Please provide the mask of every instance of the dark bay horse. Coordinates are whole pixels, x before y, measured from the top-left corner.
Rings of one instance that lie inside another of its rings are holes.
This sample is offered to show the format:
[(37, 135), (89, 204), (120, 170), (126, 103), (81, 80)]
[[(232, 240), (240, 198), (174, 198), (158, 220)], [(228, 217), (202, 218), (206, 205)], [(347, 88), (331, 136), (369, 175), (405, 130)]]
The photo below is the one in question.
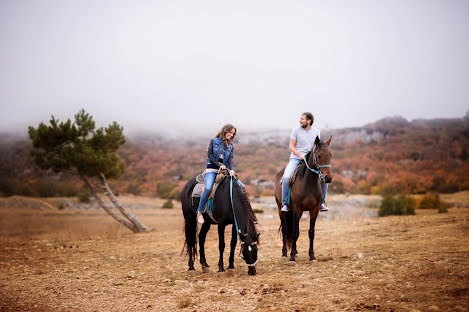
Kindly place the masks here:
[(277, 174), (276, 179), (275, 197), (279, 212), (283, 242), (282, 257), (286, 259), (287, 255), (287, 247), (291, 249), (290, 261), (295, 261), (295, 257), (297, 253), (296, 243), (299, 236), (299, 221), (304, 211), (309, 211), (310, 219), (309, 240), (310, 238), (309, 255), (310, 260), (315, 260), (313, 244), (314, 240), (315, 224), (320, 209), (323, 193), (322, 195), (321, 181), (319, 173), (323, 175), (326, 183), (332, 182), (332, 173), (330, 163), (332, 155), (328, 148), (332, 140), (332, 136), (326, 142), (322, 142), (317, 138), (311, 151), (305, 156), (306, 164), (303, 160), (296, 179), (291, 187), (291, 199), (288, 212), (281, 212), (282, 202), (282, 191), (281, 180), (284, 172), (284, 168)]
[[(241, 253), (248, 267), (248, 275), (256, 275), (257, 252), (258, 250), (257, 243), (259, 239), (259, 234), (256, 227), (257, 220), (246, 194), (241, 188), (234, 177), (226, 176), (219, 185), (213, 200), (213, 213), (216, 223), (204, 212), (204, 217), (205, 221), (202, 226), (198, 236), (200, 248), (200, 261), (203, 271), (210, 266), (206, 262), (204, 247), (206, 236), (212, 224), (218, 225), (219, 247), (219, 253), (218, 272), (224, 272), (223, 254), (225, 246), (225, 227), (229, 224), (233, 224), (232, 231), (230, 254), (228, 269), (234, 269), (234, 253), (237, 242), (238, 233), (241, 241)], [(185, 244), (187, 249), (189, 270), (194, 270), (194, 263), (197, 251), (197, 227), (196, 214), (200, 198), (192, 198), (191, 195), (194, 187), (197, 183), (194, 177), (185, 184), (181, 194), (182, 209), (185, 221)]]

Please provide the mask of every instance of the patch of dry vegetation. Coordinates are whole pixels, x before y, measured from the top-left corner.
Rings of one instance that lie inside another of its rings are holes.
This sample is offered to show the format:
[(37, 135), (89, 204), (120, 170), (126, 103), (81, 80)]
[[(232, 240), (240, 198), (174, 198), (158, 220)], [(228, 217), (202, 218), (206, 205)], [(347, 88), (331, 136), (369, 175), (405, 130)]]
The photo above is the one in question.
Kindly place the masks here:
[[(235, 274), (217, 273), (215, 268), (218, 261), (218, 240), (216, 230), (212, 228), (207, 237), (207, 261), (215, 271), (203, 274), (198, 264), (195, 272), (187, 272), (187, 259), (180, 255), (183, 244), (183, 220), (179, 204), (173, 209), (140, 209), (135, 211), (139, 218), (154, 231), (142, 234), (132, 234), (100, 210), (71, 210), (0, 209), (0, 310), (75, 311), (270, 311), (465, 311), (469, 305), (469, 246), (466, 241), (469, 234), (469, 208), (450, 208), (448, 214), (439, 214), (435, 211), (417, 211), (417, 215), (333, 220), (322, 219), (317, 222), (315, 247), (317, 262), (308, 262), (308, 220), (300, 220), (299, 254), (296, 266), (291, 267), (280, 261), (281, 239), (278, 235), (279, 220), (269, 209), (259, 216), (262, 233), (257, 276), (249, 276), (241, 258), (235, 257)], [(230, 251), (226, 247), (225, 260)]]

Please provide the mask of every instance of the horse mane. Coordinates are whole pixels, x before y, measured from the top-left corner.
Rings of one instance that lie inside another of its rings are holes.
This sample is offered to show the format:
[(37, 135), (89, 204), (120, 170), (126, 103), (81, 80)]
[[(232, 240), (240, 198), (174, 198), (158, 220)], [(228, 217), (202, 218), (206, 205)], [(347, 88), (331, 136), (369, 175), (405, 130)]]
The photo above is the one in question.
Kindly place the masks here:
[[(303, 177), (305, 174), (307, 168), (305, 163), (303, 160), (300, 165), (300, 167), (297, 174), (298, 176)], [(305, 159), (309, 159), (309, 157), (311, 153), (311, 151), (305, 155)]]
[[(297, 175), (301, 177), (303, 177), (305, 174), (307, 168), (305, 163), (306, 162), (302, 161), (299, 169)], [(308, 160), (314, 148), (314, 146), (313, 145), (313, 149), (309, 152), (306, 154), (304, 159)], [(318, 150), (323, 146), (327, 145), (326, 144), (325, 142), (320, 141)], [(310, 165), (311, 167), (311, 164)]]
[(246, 193), (242, 191), (240, 186), (236, 183), (233, 183), (234, 186), (233, 189), (235, 192), (241, 203), (243, 208), (244, 208), (244, 212), (247, 217), (247, 234), (257, 235), (258, 231), (257, 227), (258, 221), (256, 216), (253, 210), (249, 200)]

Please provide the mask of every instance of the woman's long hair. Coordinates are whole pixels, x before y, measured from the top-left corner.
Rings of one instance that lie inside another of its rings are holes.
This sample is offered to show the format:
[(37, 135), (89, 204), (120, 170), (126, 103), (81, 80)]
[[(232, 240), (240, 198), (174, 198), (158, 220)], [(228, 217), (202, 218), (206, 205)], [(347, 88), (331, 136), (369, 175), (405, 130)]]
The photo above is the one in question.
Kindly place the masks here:
[[(225, 146), (228, 146), (229, 143), (233, 142), (236, 135), (237, 129), (231, 124), (225, 124), (222, 129), (216, 134), (215, 138), (221, 138)], [(227, 141), (225, 134), (233, 130), (234, 128), (235, 132), (235, 133), (232, 138), (231, 141)]]

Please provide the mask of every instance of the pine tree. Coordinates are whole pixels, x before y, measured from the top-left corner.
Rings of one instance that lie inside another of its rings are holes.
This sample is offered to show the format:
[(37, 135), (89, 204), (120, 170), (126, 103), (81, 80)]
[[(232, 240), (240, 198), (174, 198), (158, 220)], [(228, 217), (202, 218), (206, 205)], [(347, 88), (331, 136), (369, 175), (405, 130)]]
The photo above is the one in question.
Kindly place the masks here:
[[(71, 172), (79, 175), (103, 209), (116, 220), (134, 232), (144, 232), (149, 230), (138, 219), (121, 205), (107, 183), (107, 178), (118, 178), (123, 174), (125, 166), (117, 154), (117, 149), (125, 143), (125, 138), (123, 134), (123, 127), (114, 122), (105, 128), (101, 127), (97, 129), (92, 117), (82, 109), (76, 115), (73, 124), (69, 119), (65, 122), (61, 122), (52, 115), (49, 126), (41, 122), (37, 128), (30, 126), (28, 131), (33, 147), (31, 154), (34, 162), (39, 168), (56, 172)], [(104, 193), (125, 218), (106, 206), (99, 194)]]

